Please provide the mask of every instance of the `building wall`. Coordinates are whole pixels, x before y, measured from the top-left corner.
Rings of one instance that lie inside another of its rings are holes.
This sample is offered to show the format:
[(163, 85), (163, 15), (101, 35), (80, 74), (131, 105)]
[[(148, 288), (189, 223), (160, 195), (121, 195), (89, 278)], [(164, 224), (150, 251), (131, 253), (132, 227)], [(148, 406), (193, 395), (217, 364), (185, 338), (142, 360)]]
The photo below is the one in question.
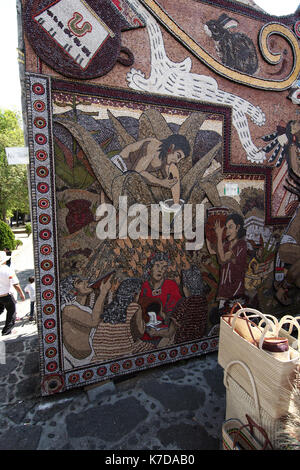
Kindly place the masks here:
[[(23, 89), (26, 94), (26, 119), (31, 163), (31, 176), (38, 287), (39, 325), (43, 393), (48, 394), (188, 357), (217, 350), (220, 315), (229, 311), (236, 302), (272, 314), (295, 313), (299, 299), (298, 273), (299, 227), (298, 207), (299, 193), (298, 134), (299, 14), (279, 18), (268, 15), (252, 2), (193, 0), (131, 0), (75, 1), (23, 0), (21, 12), (23, 20), (21, 33), (25, 59)], [(156, 227), (151, 207), (162, 208), (166, 217), (168, 201), (181, 200), (180, 210), (173, 220), (169, 234), (164, 233), (161, 223)], [(122, 205), (124, 199), (130, 209), (124, 231)], [(147, 222), (131, 206), (141, 203)], [(182, 232), (177, 224), (182, 214), (187, 214)], [(151, 322), (157, 314), (156, 330)], [(188, 206), (194, 210), (188, 219)], [(157, 230), (151, 238), (151, 227)]]

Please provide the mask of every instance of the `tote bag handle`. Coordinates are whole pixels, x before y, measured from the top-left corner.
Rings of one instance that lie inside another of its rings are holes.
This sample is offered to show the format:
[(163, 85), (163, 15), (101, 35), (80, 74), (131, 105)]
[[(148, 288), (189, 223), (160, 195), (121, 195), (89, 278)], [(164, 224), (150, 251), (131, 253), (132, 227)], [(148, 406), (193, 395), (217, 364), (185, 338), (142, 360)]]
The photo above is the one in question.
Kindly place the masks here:
[(229, 362), (226, 366), (224, 372), (224, 384), (226, 388), (229, 388), (229, 385), (227, 381), (227, 377), (229, 373), (229, 369), (235, 364), (240, 364), (246, 371), (250, 380), (252, 386), (253, 392), (253, 398), (255, 403), (255, 407), (256, 409), (259, 422), (261, 425), (261, 420), (260, 409), (259, 400), (256, 385), (252, 374), (251, 371), (247, 365), (243, 362), (238, 360), (236, 360)]
[[(260, 318), (265, 321), (265, 326), (260, 337), (258, 346), (261, 350), (262, 348), (263, 342), (266, 335), (268, 331), (273, 330), (274, 332), (275, 326), (269, 320), (266, 316), (259, 311), (255, 309), (246, 307), (244, 308), (238, 303), (233, 306), (233, 307), (231, 311), (232, 319), (231, 325), (233, 330), (234, 330), (235, 325), (237, 318), (248, 318), (246, 314), (246, 312), (248, 312), (256, 315), (251, 315), (251, 318), (255, 316)], [(235, 308), (237, 304), (241, 308), (233, 314), (234, 306)], [(243, 312), (244, 316), (245, 317), (240, 317), (240, 316)]]
[(233, 449), (235, 449), (239, 436), (243, 428), (249, 428), (250, 430), (251, 435), (254, 436), (254, 429), (256, 429), (260, 432), (264, 439), (264, 443), (261, 448), (262, 449), (255, 449), (258, 450), (266, 450), (268, 446), (269, 446), (271, 450), (273, 450), (273, 446), (269, 438), (265, 429), (255, 423), (255, 421), (247, 414), (246, 413), (247, 424), (242, 425), (239, 429), (235, 434), (235, 437), (233, 443)]
[(295, 342), (297, 342), (297, 347), (299, 354), (300, 352), (300, 327), (298, 322), (297, 319), (300, 319), (300, 316), (298, 316), (294, 317), (290, 315), (286, 315), (280, 319), (278, 326), (278, 335), (280, 330), (284, 324), (289, 324), (289, 328), (288, 333), (289, 334), (291, 335), (293, 327), (296, 327), (298, 331), (298, 335), (297, 340), (295, 337)]

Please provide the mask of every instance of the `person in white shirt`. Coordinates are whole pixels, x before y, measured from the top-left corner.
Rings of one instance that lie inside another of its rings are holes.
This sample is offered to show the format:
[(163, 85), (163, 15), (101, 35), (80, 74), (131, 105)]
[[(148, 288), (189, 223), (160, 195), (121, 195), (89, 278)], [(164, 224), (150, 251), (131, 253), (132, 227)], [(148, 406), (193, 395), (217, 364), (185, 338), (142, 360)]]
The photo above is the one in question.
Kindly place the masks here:
[(21, 300), (25, 300), (25, 296), (21, 287), (18, 279), (13, 269), (6, 264), (10, 258), (5, 251), (0, 251), (0, 312), (2, 313), (5, 308), (7, 312), (6, 317), (5, 325), (2, 331), (2, 335), (6, 335), (10, 334), (12, 330), (15, 323), (16, 317), (16, 302), (11, 292), (12, 285), (21, 297)]
[(35, 278), (31, 276), (31, 277), (28, 278), (29, 284), (26, 285), (25, 289), (24, 289), (26, 293), (28, 293), (30, 300), (30, 310), (29, 321), (32, 321), (34, 316), (35, 297)]

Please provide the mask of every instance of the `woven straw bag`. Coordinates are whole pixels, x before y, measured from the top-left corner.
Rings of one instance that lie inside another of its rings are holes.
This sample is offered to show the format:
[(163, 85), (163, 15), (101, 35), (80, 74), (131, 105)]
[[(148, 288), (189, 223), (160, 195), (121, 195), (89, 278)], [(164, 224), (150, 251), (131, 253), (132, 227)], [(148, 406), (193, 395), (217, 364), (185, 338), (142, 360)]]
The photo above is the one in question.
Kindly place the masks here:
[[(222, 440), (223, 450), (262, 450), (273, 449), (272, 443), (270, 441), (264, 429), (259, 426), (246, 414), (247, 424), (243, 424), (240, 420), (234, 419), (229, 419), (224, 422), (222, 428)], [(263, 441), (259, 441), (254, 435), (254, 430), (259, 430)]]
[[(280, 420), (273, 417), (264, 409), (261, 406), (255, 381), (252, 373), (248, 366), (242, 361), (235, 360), (230, 362), (227, 366), (224, 372), (224, 384), (226, 388), (226, 420), (235, 419), (245, 423), (245, 416), (248, 415), (260, 426), (264, 429), (268, 436), (268, 437), (274, 448), (279, 448), (278, 436), (278, 432), (280, 428)], [(230, 375), (235, 371), (240, 374), (243, 371), (247, 375), (249, 383), (249, 388), (251, 388), (251, 394), (247, 393)], [(254, 436), (259, 442), (261, 439), (261, 433), (254, 430)]]
[[(276, 336), (284, 337), (288, 339), (290, 347), (296, 350), (300, 351), (300, 328), (298, 320), (300, 320), (300, 316), (286, 315), (279, 320), (275, 317), (273, 315), (265, 314), (265, 317), (271, 320), (275, 325), (273, 326)], [(291, 334), (294, 327), (298, 330), (298, 337), (297, 339), (293, 336)], [(259, 321), (258, 326), (262, 327), (264, 323), (263, 319)], [(283, 328), (283, 325), (286, 325), (289, 324), (289, 326), (287, 330)], [(253, 315), (248, 315), (249, 320)], [(253, 317), (257, 317), (254, 314)]]
[[(300, 353), (300, 329), (299, 324), (297, 320), (300, 320), (300, 316), (292, 317), (294, 316), (287, 315), (283, 317), (282, 317), (280, 321), (278, 323), (278, 335), (286, 337), (288, 340), (290, 347), (299, 351)], [(295, 339), (295, 337), (291, 335), (293, 328), (294, 326), (298, 331), (298, 339)], [(285, 324), (289, 324), (289, 328), (286, 332), (286, 330), (282, 328)]]
[[(230, 362), (238, 360), (244, 362), (250, 369), (255, 381), (260, 400), (261, 407), (273, 418), (278, 418), (288, 412), (293, 380), (297, 365), (299, 361), (299, 354), (294, 348), (290, 347), (290, 360), (285, 361), (281, 361), (262, 349), (263, 342), (266, 336), (275, 336), (282, 331), (281, 324), (276, 324), (269, 318), (257, 310), (249, 308), (240, 308), (237, 312), (232, 315), (232, 321), (230, 325), (222, 316), (220, 322), (220, 330), (218, 360), (219, 364), (225, 369)], [(238, 334), (235, 330), (235, 318), (241, 318), (241, 314), (247, 318), (249, 317), (245, 314), (249, 312), (251, 317), (255, 316), (265, 323), (265, 328), (258, 327), (261, 331), (261, 335), (258, 346), (251, 343)], [(236, 370), (234, 368), (231, 375), (233, 380), (249, 394), (251, 395), (252, 391), (252, 386), (247, 373), (244, 369)]]

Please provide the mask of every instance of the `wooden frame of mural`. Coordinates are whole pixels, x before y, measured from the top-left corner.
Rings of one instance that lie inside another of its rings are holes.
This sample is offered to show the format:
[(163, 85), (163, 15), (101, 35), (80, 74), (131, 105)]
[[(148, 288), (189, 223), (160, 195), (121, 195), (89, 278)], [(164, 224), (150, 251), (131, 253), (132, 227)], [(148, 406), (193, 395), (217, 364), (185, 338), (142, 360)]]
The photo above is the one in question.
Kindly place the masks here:
[[(131, 202), (150, 202), (139, 199), (142, 182), (138, 170), (122, 173), (117, 165), (124, 149), (146, 139), (161, 142), (172, 134), (183, 136), (192, 150), (189, 158), (183, 158), (178, 167), (183, 176), (181, 190), (185, 192), (185, 202), (200, 202), (206, 197), (200, 186), (195, 186), (196, 181), (210, 181), (205, 172), (214, 160), (218, 168), (229, 158), (231, 134), (231, 108), (176, 98), (138, 93), (131, 91), (60, 80), (37, 74), (27, 74), (26, 78), (33, 226), (42, 387), (42, 394), (46, 395), (84, 386), (159, 365), (205, 354), (218, 349), (218, 333), (209, 325), (205, 292), (200, 293), (203, 284), (192, 262), (198, 251), (185, 251), (185, 239), (163, 238), (131, 239), (127, 237), (100, 239), (97, 234), (99, 219), (99, 205), (112, 203), (119, 215), (116, 197), (126, 194)], [(169, 189), (155, 186), (151, 192), (150, 203), (157, 203), (168, 194)], [(156, 291), (152, 284), (155, 262), (162, 269), (158, 274), (164, 283)], [(192, 279), (193, 295), (183, 294), (181, 283), (182, 276)], [(156, 336), (153, 329), (152, 323), (158, 324)], [(177, 307), (183, 302), (187, 302), (181, 310)]]

